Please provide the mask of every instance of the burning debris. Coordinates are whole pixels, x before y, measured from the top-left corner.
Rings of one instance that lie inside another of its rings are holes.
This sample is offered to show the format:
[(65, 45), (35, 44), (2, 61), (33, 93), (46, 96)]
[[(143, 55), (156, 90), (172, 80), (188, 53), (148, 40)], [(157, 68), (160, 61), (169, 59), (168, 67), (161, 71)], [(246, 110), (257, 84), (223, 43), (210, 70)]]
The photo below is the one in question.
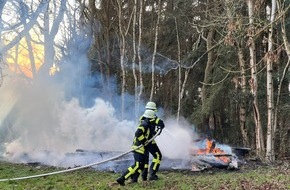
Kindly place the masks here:
[(191, 160), (192, 166), (191, 170), (194, 171), (200, 171), (205, 169), (214, 167), (219, 168), (234, 169), (238, 169), (238, 159), (236, 155), (232, 152), (231, 147), (230, 147), (223, 145), (223, 148), (219, 147), (219, 143), (218, 145), (214, 140), (205, 139), (201, 140), (198, 140), (194, 142), (200, 145), (197, 146), (203, 148), (196, 148), (192, 150), (191, 154), (192, 158)]

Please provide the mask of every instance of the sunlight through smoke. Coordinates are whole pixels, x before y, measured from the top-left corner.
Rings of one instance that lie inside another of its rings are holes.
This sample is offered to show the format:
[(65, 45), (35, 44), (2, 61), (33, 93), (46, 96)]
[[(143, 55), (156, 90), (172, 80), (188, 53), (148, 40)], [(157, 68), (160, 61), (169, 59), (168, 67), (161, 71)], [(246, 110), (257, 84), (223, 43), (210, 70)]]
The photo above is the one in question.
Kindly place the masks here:
[[(3, 85), (0, 89), (1, 101), (6, 103), (1, 105), (1, 123), (0, 127), (1, 133), (6, 135), (1, 138), (2, 155), (8, 160), (21, 162), (25, 158), (29, 157), (29, 161), (39, 161), (43, 163), (61, 162), (65, 153), (74, 152), (78, 149), (97, 151), (122, 151), (130, 149), (136, 125), (135, 121), (119, 120), (119, 113), (109, 101), (97, 97), (99, 89), (93, 88), (85, 83), (89, 78), (89, 62), (86, 55), (87, 50), (90, 45), (90, 39), (80, 35), (76, 35), (69, 43), (68, 52), (59, 63), (60, 71), (51, 76), (47, 75), (47, 78), (43, 76), (36, 78), (32, 84), (19, 77), (14, 77), (13, 80), (6, 80), (7, 87)], [(93, 103), (88, 106), (84, 107), (86, 101), (93, 100)]]

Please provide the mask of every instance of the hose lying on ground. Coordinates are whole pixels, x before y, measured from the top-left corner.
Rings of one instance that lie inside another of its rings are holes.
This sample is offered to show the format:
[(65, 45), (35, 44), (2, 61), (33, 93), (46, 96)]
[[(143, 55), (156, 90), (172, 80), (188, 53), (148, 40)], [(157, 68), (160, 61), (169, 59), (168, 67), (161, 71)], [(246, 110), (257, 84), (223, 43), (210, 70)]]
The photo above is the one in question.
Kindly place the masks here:
[(131, 150), (118, 155), (102, 161), (86, 165), (77, 167), (64, 170), (57, 171), (48, 173), (41, 174), (28, 176), (13, 178), (0, 179), (0, 182), (9, 181), (15, 181), (19, 180), (28, 179), (34, 178), (41, 177), (58, 174), (68, 172), (77, 170), (90, 167), (93, 166), (102, 164), (109, 161), (116, 160), (116, 159), (121, 157), (142, 147), (145, 146), (152, 141), (160, 134), (161, 130), (158, 130), (156, 134), (149, 140), (144, 144), (146, 145), (141, 145), (136, 148), (135, 148)]

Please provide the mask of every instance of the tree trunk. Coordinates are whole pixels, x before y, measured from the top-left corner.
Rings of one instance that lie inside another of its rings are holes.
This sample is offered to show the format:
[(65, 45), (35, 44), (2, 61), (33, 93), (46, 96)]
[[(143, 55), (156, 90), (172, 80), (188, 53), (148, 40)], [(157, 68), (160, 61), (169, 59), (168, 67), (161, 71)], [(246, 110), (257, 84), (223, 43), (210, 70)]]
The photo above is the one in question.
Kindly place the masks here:
[(241, 72), (241, 90), (243, 95), (239, 106), (239, 119), (241, 132), (243, 139), (243, 145), (247, 147), (250, 143), (249, 142), (248, 133), (246, 123), (246, 107), (245, 98), (244, 96), (246, 92), (246, 80), (245, 61), (243, 55), (242, 49), (239, 46), (238, 48), (238, 55)]
[[(96, 7), (96, 0), (89, 0), (89, 7), (91, 14), (91, 16), (90, 20), (89, 20), (92, 32), (95, 37), (94, 43), (94, 47), (92, 51), (89, 52), (93, 55), (91, 55), (90, 58), (94, 60), (96, 59), (98, 66), (99, 64), (99, 69), (100, 75), (102, 82), (102, 84), (105, 84), (104, 75), (103, 63), (102, 59), (100, 43), (99, 36), (100, 27), (101, 27), (98, 20), (98, 11)], [(95, 58), (96, 56), (97, 58), (97, 59)]]
[(141, 50), (142, 42), (142, 30), (143, 8), (143, 0), (140, 0), (139, 15), (139, 29), (138, 46), (138, 54), (139, 70), (139, 85), (138, 102), (138, 109), (141, 101), (141, 97), (143, 93), (143, 89), (144, 87), (143, 83), (142, 68), (142, 48)]
[[(2, 30), (3, 26), (2, 19), (2, 12), (5, 5), (7, 1), (8, 0), (4, 0), (0, 2), (0, 36), (2, 36)], [(0, 87), (2, 86), (3, 82), (3, 75), (1, 66), (2, 66), (3, 53), (0, 50)], [(0, 47), (4, 46), (3, 45), (2, 39), (0, 37)]]
[[(111, 57), (111, 50), (110, 33), (111, 27), (110, 18), (111, 20), (110, 15), (109, 10), (110, 12), (110, 6), (113, 6), (110, 3), (110, 1), (107, 1), (106, 8), (106, 21), (105, 19), (106, 24), (105, 35), (104, 33), (105, 38), (106, 48), (106, 62), (107, 66), (106, 75), (107, 80), (106, 81), (110, 81), (111, 74), (110, 71), (110, 67), (112, 63), (111, 62), (112, 58)], [(108, 82), (107, 89), (110, 89), (110, 83)]]
[[(58, 13), (52, 23), (51, 20), (49, 16), (50, 14), (50, 9), (48, 4), (47, 9), (44, 16), (44, 62), (39, 71), (41, 73), (38, 75), (44, 77), (49, 75), (49, 71), (53, 64), (55, 55), (54, 41), (60, 25), (61, 21), (63, 20), (64, 12), (66, 8), (66, 0), (61, 0)], [(58, 6), (55, 3), (54, 6)]]
[(236, 28), (236, 24), (234, 18), (235, 13), (233, 7), (233, 5), (234, 1), (229, 0), (225, 0), (226, 10), (227, 16), (229, 20), (228, 22), (228, 26), (227, 43), (233, 47), (237, 47), (238, 53), (238, 59), (240, 67), (241, 74), (241, 78), (240, 81), (238, 77), (234, 77), (232, 80), (235, 84), (236, 93), (239, 93), (239, 87), (241, 88), (242, 96), (238, 106), (239, 114), (239, 118), (240, 128), (242, 136), (243, 145), (245, 146), (249, 146), (249, 141), (247, 128), (246, 123), (246, 109), (245, 96), (244, 98), (246, 91), (246, 78), (245, 63), (243, 51), (240, 44), (241, 42), (237, 41), (240, 39), (235, 39), (233, 36), (234, 31)]
[(207, 101), (208, 93), (208, 86), (206, 86), (210, 83), (211, 79), (211, 75), (214, 65), (215, 54), (213, 50), (211, 50), (213, 46), (213, 42), (215, 33), (215, 30), (211, 28), (208, 33), (207, 38), (207, 47), (208, 55), (207, 64), (204, 73), (203, 85), (201, 91), (202, 112), (203, 114), (203, 122), (204, 132), (208, 133), (208, 135), (211, 135), (211, 131), (209, 127), (209, 117), (210, 113), (208, 113), (207, 109), (207, 105), (208, 105), (206, 101)]
[(118, 13), (119, 31), (120, 36), (119, 39), (120, 56), (121, 74), (121, 79), (122, 77), (121, 86), (121, 119), (123, 119), (124, 115), (125, 107), (124, 109), (125, 97), (125, 93), (126, 79), (126, 75), (124, 63), (125, 51), (125, 32), (123, 29), (122, 19), (124, 16), (122, 12), (122, 1), (120, 0), (117, 1), (118, 5)]
[(137, 10), (137, 0), (134, 0), (134, 10), (133, 8), (134, 13), (133, 17), (132, 34), (133, 32), (132, 37), (133, 54), (132, 61), (132, 69), (134, 80), (134, 86), (135, 104), (135, 119), (139, 118), (138, 117), (138, 108), (139, 110), (138, 103), (138, 79), (136, 71), (136, 59), (137, 55), (136, 42), (136, 34)]
[[(277, 4), (278, 14), (283, 15), (281, 21), (281, 25), (283, 42), (284, 48), (288, 57), (288, 60), (283, 70), (283, 73), (279, 81), (280, 81), (278, 87), (277, 99), (275, 104), (274, 119), (274, 134), (278, 133), (278, 137), (280, 141), (279, 148), (279, 152), (281, 156), (287, 156), (287, 150), (290, 148), (286, 146), (290, 143), (289, 137), (290, 135), (290, 127), (289, 123), (283, 121), (285, 120), (283, 115), (281, 115), (279, 120), (280, 120), (278, 125), (278, 113), (282, 113), (280, 111), (280, 99), (283, 86), (282, 85), (286, 78), (287, 78), (287, 74), (289, 70), (290, 64), (290, 44), (287, 37), (286, 32), (285, 18), (285, 14), (284, 13), (288, 10), (284, 10), (281, 3), (280, 5), (279, 1)], [(287, 89), (290, 87), (286, 87)], [(279, 125), (279, 129), (278, 131), (278, 127)]]
[[(275, 160), (274, 146), (275, 137), (274, 132), (274, 105), (273, 84), (273, 74), (272, 76), (273, 69), (273, 65), (272, 67), (273, 61), (273, 24), (271, 24), (269, 31), (268, 42), (268, 51), (266, 55), (267, 71), (267, 102), (268, 118), (267, 129), (267, 133), (266, 160), (270, 162), (271, 162)], [(273, 22), (275, 18), (276, 4), (276, 0), (272, 0), (271, 13), (270, 21), (271, 23)]]
[(49, 49), (53, 47), (54, 43), (51, 38), (50, 35), (50, 23), (51, 21), (49, 17), (50, 13), (50, 4), (48, 4), (47, 9), (44, 15), (44, 22), (43, 20), (44, 26), (43, 25), (44, 31), (44, 59), (43, 64), (40, 69), (39, 72), (41, 73), (39, 73), (41, 77), (46, 76), (48, 76), (49, 72), (50, 65), (52, 64), (54, 56), (54, 53), (51, 52), (55, 50), (53, 50)]
[(157, 51), (158, 39), (159, 27), (161, 11), (161, 0), (159, 0), (158, 3), (158, 14), (157, 21), (155, 29), (155, 33), (154, 48), (152, 59), (152, 67), (151, 65), (152, 70), (151, 81), (151, 86), (150, 101), (154, 100), (153, 99), (153, 95), (155, 90), (155, 60)]
[(258, 156), (261, 156), (262, 152), (263, 150), (264, 152), (264, 143), (262, 129), (260, 115), (258, 103), (258, 87), (257, 76), (256, 59), (256, 55), (255, 42), (253, 36), (255, 34), (254, 17), (254, 5), (253, 0), (248, 0), (248, 4), (249, 24), (249, 29), (248, 33), (249, 37), (248, 41), (250, 54), (251, 77), (249, 81), (249, 83), (251, 88), (251, 92), (253, 97), (253, 108), (255, 124), (256, 145), (256, 152)]
[(181, 86), (182, 84), (181, 79), (182, 75), (181, 64), (180, 66), (181, 62), (181, 55), (179, 34), (177, 22), (176, 16), (174, 19), (175, 19), (175, 25), (177, 42), (178, 56), (178, 61), (179, 65), (178, 70), (178, 100), (177, 117), (177, 121), (179, 121), (181, 106), (181, 90), (182, 86)]
[(25, 37), (27, 45), (29, 56), (30, 64), (31, 66), (32, 78), (35, 78), (37, 74), (37, 71), (35, 62), (35, 58), (32, 45), (31, 42), (32, 39), (31, 38), (30, 34), (28, 33), (29, 34)]

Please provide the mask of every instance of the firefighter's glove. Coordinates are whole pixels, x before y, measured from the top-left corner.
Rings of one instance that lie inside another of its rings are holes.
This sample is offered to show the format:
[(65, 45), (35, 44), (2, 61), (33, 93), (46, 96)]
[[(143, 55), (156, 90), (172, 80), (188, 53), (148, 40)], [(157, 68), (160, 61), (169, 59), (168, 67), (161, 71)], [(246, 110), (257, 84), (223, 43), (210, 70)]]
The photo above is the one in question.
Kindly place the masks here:
[(157, 124), (157, 127), (161, 129), (162, 130), (165, 126), (163, 120), (160, 119)]
[(157, 128), (160, 132), (159, 133), (160, 135), (165, 126), (163, 120), (160, 119), (158, 123), (157, 124)]

